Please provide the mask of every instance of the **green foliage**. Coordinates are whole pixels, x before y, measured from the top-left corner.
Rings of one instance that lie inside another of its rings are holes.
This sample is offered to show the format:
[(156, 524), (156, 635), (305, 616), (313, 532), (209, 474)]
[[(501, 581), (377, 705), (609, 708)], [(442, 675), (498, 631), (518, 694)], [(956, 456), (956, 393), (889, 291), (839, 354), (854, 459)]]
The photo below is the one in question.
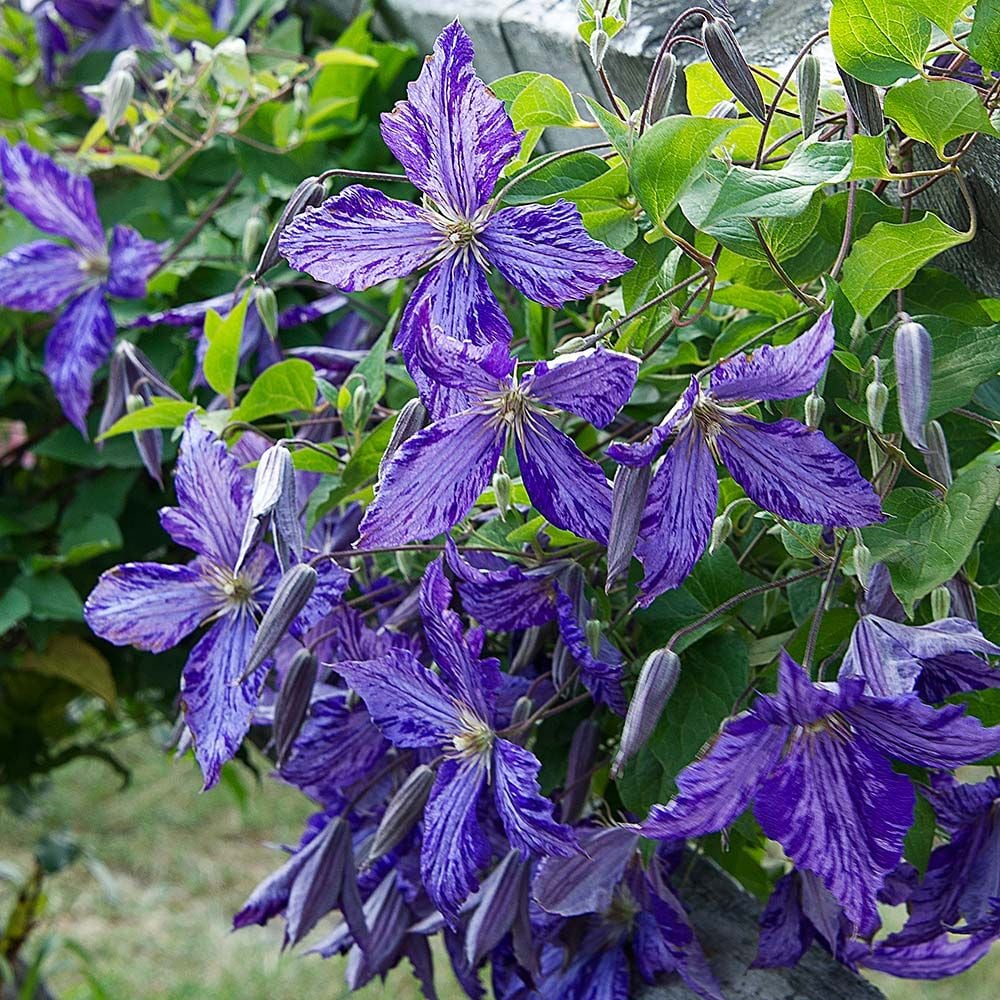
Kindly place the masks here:
[(835, 0), (830, 18), (830, 36), (838, 64), (854, 77), (868, 83), (887, 87), (900, 79), (916, 76), (931, 40), (931, 23), (917, 5), (901, 0)]

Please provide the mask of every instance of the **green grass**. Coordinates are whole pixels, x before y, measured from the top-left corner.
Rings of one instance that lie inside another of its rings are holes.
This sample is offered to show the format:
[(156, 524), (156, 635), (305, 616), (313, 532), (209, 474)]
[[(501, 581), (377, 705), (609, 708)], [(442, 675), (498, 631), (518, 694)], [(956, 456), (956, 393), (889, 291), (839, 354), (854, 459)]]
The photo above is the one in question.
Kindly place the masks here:
[[(269, 779), (258, 785), (241, 768), (243, 797), (223, 785), (208, 794), (199, 794), (200, 780), (191, 760), (176, 761), (162, 753), (147, 734), (125, 741), (118, 750), (135, 775), (132, 785), (122, 793), (116, 777), (99, 763), (80, 761), (60, 770), (30, 816), (14, 817), (0, 805), (0, 859), (27, 865), (36, 839), (48, 829), (73, 832), (97, 866), (77, 863), (47, 881), (48, 907), (35, 941), (52, 934), (76, 944), (88, 957), (82, 959), (73, 948), (57, 947), (47, 961), (49, 984), (60, 1000), (301, 1000), (304, 996), (336, 1000), (347, 996), (341, 960), (280, 953), (281, 923), (230, 933), (230, 919), (257, 882), (279, 865), (281, 856), (266, 843), (296, 840), (311, 808), (300, 794)], [(891, 1000), (996, 1000), (1000, 995), (1000, 950), (965, 975), (938, 983), (917, 983), (871, 976)], [(384, 983), (376, 982), (354, 996), (370, 1000), (416, 1000), (420, 995), (404, 962)], [(441, 1000), (456, 1000), (460, 995), (444, 960), (438, 962)], [(0, 914), (7, 910), (11, 898), (0, 882)]]

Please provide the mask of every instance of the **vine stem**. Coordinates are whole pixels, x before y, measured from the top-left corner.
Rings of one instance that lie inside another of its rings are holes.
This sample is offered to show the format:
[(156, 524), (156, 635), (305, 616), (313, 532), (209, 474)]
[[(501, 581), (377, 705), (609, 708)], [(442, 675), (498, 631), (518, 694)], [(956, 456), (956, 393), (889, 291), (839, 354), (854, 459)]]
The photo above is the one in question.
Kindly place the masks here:
[(828, 572), (822, 587), (818, 603), (811, 622), (803, 660), (803, 668), (809, 673), (814, 655), (821, 623), (837, 572), (841, 561), (848, 536), (845, 532), (830, 564)]

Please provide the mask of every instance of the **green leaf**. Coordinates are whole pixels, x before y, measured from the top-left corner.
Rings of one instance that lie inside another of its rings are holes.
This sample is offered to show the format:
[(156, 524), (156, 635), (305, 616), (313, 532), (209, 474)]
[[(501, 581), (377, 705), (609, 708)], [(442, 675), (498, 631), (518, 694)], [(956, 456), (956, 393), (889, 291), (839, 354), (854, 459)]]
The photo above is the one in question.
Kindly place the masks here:
[(316, 395), (316, 385), (314, 369), (306, 360), (293, 358), (285, 360), (265, 370), (253, 383), (239, 406), (234, 412), (232, 419), (250, 422), (268, 415), (301, 411), (313, 411)]
[(936, 819), (934, 810), (922, 795), (917, 794), (914, 821), (904, 840), (904, 858), (915, 867), (922, 876), (926, 871), (934, 841)]
[(630, 159), (634, 145), (635, 134), (629, 124), (618, 117), (594, 99), (585, 95), (581, 96), (596, 121), (616, 151), (627, 163)]
[(380, 400), (385, 390), (385, 360), (390, 338), (396, 325), (395, 317), (391, 317), (380, 336), (372, 346), (367, 354), (355, 367), (352, 373), (363, 377), (373, 403)]
[(250, 294), (249, 289), (237, 305), (224, 318), (214, 310), (209, 309), (204, 322), (204, 330), (208, 345), (204, 360), (204, 375), (210, 387), (231, 402), (239, 364), (239, 351)]
[(888, 90), (884, 107), (886, 115), (894, 119), (910, 137), (932, 145), (940, 157), (944, 158), (947, 143), (959, 137), (973, 133), (997, 134), (976, 89), (970, 84), (957, 80), (934, 80), (918, 79)]
[(67, 680), (84, 690), (98, 696), (111, 706), (116, 700), (116, 687), (109, 663), (96, 649), (77, 637), (66, 635), (55, 635), (42, 653), (31, 651), (25, 653), (17, 662), (19, 669)]
[(970, 53), (975, 60), (988, 70), (1000, 70), (1000, 0), (978, 0), (975, 11), (975, 17), (967, 42)]
[(735, 126), (731, 121), (678, 115), (663, 119), (645, 132), (635, 145), (630, 166), (630, 176), (635, 193), (651, 221), (659, 225), (704, 169), (712, 150)]
[(969, 0), (909, 0), (909, 6), (913, 8), (950, 35), (959, 16), (969, 5)]
[(21, 575), (15, 579), (14, 586), (30, 600), (32, 617), (44, 621), (83, 621), (83, 604), (77, 592), (67, 578), (56, 572), (45, 572), (34, 575)]
[(931, 41), (932, 23), (911, 4), (900, 0), (834, 0), (829, 23), (830, 37), (837, 64), (859, 80), (878, 86), (889, 86), (898, 80), (916, 76)]
[(608, 165), (601, 157), (589, 152), (582, 152), (560, 158), (539, 168), (519, 182), (504, 199), (505, 204), (543, 203), (552, 200), (578, 188), (608, 172)]
[(0, 597), (0, 636), (4, 635), (31, 613), (31, 600), (19, 589), (12, 586)]
[(888, 167), (886, 152), (886, 138), (885, 134), (870, 136), (860, 133), (853, 136), (851, 140), (854, 152), (851, 180), (866, 179), (891, 179), (893, 175)]
[(154, 429), (172, 428), (183, 425), (188, 413), (197, 408), (197, 404), (191, 401), (154, 397), (150, 405), (123, 416), (96, 439), (100, 441), (125, 433)]
[(562, 81), (544, 73), (524, 72), (500, 79), (494, 82), (492, 89), (507, 105), (507, 109), (516, 130), (553, 126), (578, 127), (588, 124), (579, 118), (570, 90)]
[(884, 503), (884, 509), (889, 518), (885, 523), (863, 529), (864, 538), (871, 551), (873, 560), (884, 562), (889, 568), (893, 589), (910, 614), (916, 603), (938, 586), (954, 576), (968, 557), (1000, 494), (1000, 473), (992, 466), (982, 464), (971, 467), (957, 476), (943, 499), (923, 489), (906, 487), (895, 490)]
[(969, 234), (954, 230), (935, 215), (929, 213), (919, 221), (899, 224), (877, 223), (868, 234), (855, 243), (843, 266), (842, 287), (844, 293), (861, 316), (866, 319), (890, 292), (905, 287), (922, 267), (946, 249), (968, 241)]

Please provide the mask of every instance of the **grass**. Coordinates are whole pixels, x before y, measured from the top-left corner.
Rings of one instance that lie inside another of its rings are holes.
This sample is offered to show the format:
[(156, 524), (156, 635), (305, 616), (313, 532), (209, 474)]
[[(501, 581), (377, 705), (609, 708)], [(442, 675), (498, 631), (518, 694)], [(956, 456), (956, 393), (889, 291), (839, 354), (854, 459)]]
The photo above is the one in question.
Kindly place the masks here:
[[(13, 816), (0, 805), (0, 858), (26, 866), (37, 838), (48, 830), (65, 830), (76, 836), (86, 851), (87, 863), (76, 863), (47, 882), (48, 908), (35, 940), (54, 935), (64, 946), (55, 948), (46, 963), (50, 988), (62, 1000), (293, 1000), (312, 995), (335, 1000), (348, 996), (341, 960), (280, 953), (281, 923), (230, 933), (230, 918), (259, 880), (279, 865), (280, 857), (266, 842), (295, 841), (310, 810), (301, 794), (267, 779), (258, 785), (241, 770), (240, 784), (200, 795), (200, 779), (189, 759), (178, 762), (161, 753), (149, 735), (138, 735), (121, 744), (120, 755), (134, 771), (133, 784), (122, 793), (112, 772), (93, 761), (79, 761), (55, 773), (51, 788), (28, 816)], [(941, 983), (916, 983), (871, 976), (891, 1000), (996, 1000), (1000, 995), (1000, 952), (996, 952), (969, 973)], [(353, 996), (369, 1000), (416, 1000), (420, 995), (404, 962), (382, 983), (377, 981)], [(444, 961), (439, 961), (440, 1000), (455, 1000), (461, 996)], [(0, 914), (11, 901), (0, 885)]]

